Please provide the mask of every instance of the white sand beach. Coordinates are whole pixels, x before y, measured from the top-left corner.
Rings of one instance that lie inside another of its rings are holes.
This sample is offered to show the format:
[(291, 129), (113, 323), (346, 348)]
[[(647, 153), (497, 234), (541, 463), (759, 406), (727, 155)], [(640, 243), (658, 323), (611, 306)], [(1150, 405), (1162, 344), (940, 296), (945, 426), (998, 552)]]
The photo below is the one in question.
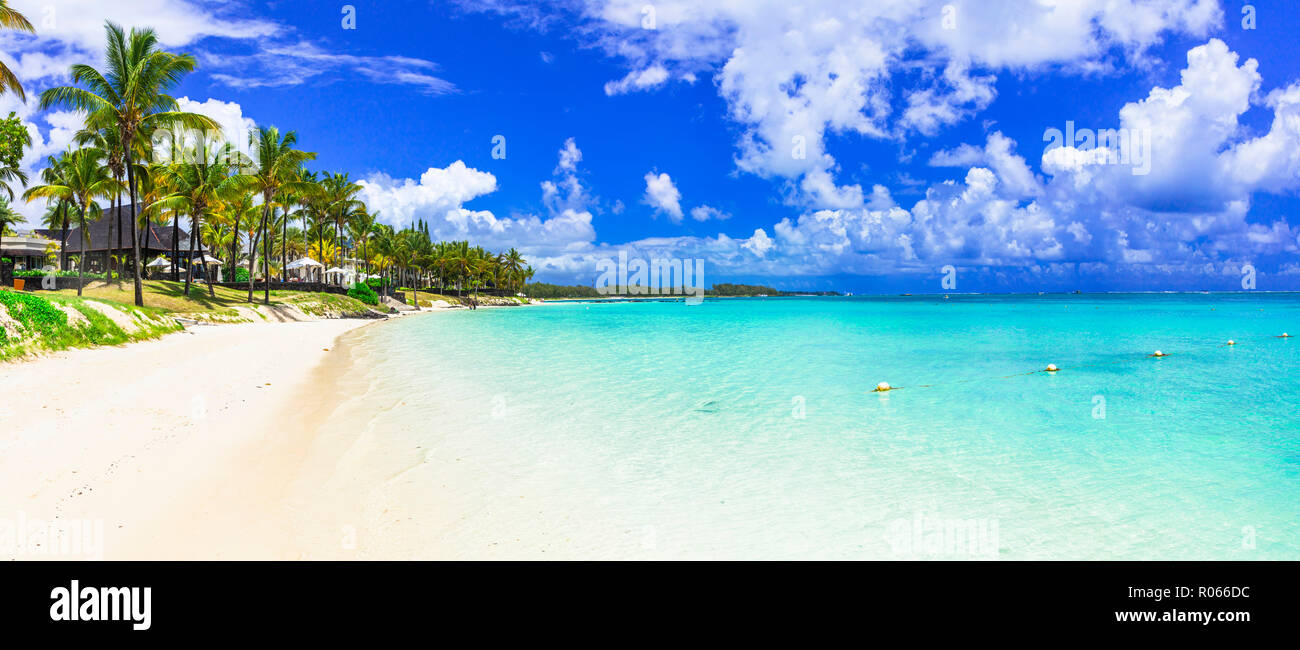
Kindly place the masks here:
[[(69, 351), (34, 360), (0, 365), (0, 423), (0, 559), (294, 559), (306, 556), (287, 529), (284, 496), (312, 440), (313, 426), (285, 420), (323, 392), (307, 383), (335, 351), (335, 341), (342, 333), (377, 322), (360, 320), (323, 320), (306, 322), (197, 326), (157, 341), (118, 347)], [(67, 545), (70, 530), (84, 538)], [(65, 530), (62, 538), (41, 531)]]

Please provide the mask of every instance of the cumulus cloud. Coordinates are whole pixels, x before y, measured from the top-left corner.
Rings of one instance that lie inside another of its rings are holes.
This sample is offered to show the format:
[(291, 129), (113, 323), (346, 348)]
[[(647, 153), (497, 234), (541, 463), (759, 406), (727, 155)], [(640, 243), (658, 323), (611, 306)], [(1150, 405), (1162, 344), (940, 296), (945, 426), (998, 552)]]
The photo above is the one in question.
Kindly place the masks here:
[(383, 174), (374, 174), (358, 183), (363, 186), (361, 197), (372, 211), (379, 212), (381, 221), (401, 228), (419, 219), (427, 223), (435, 239), (450, 240), (466, 239), (490, 249), (519, 248), (536, 268), (554, 270), (574, 267), (572, 261), (591, 249), (595, 234), (590, 211), (580, 208), (587, 194), (577, 179), (581, 153), (573, 139), (568, 139), (560, 151), (555, 180), (542, 183), (543, 201), (548, 204), (549, 215), (518, 214), (502, 218), (491, 211), (469, 208), (466, 204), (497, 191), (499, 183), (493, 174), (469, 167), (461, 160), (442, 168), (429, 168), (417, 179), (395, 179)]
[[(1300, 230), (1279, 217), (1261, 222), (1246, 220), (1254, 192), (1290, 192), (1300, 187), (1300, 82), (1259, 97), (1260, 77), (1256, 61), (1243, 60), (1218, 40), (1190, 49), (1178, 86), (1156, 89), (1120, 108), (1114, 123), (1091, 126), (1144, 133), (1151, 141), (1149, 174), (1121, 161), (1134, 140), (1120, 139), (1118, 152), (1081, 145), (1049, 148), (1041, 154), (1042, 175), (1036, 174), (1011, 138), (995, 130), (979, 145), (969, 144), (936, 153), (929, 164), (963, 170), (956, 178), (929, 186), (920, 200), (901, 206), (884, 185), (875, 185), (860, 205), (812, 209), (740, 240), (726, 236), (654, 240), (654, 246), (675, 246), (677, 256), (705, 256), (714, 274), (805, 276), (857, 274), (891, 277), (931, 273), (950, 263), (990, 283), (1016, 287), (1009, 277), (1038, 286), (1067, 286), (1076, 281), (1103, 283), (1116, 274), (1170, 286), (1199, 288), (1197, 277), (1231, 278), (1245, 260), (1300, 254)], [(1240, 116), (1255, 104), (1273, 112), (1268, 131), (1254, 136), (1240, 127)]]
[(658, 211), (667, 215), (673, 223), (680, 223), (683, 219), (683, 210), (680, 203), (681, 194), (667, 173), (660, 173), (648, 172), (645, 176), (646, 186), (644, 201)]
[(378, 173), (360, 181), (362, 198), (373, 211), (380, 211), (385, 222), (398, 227), (403, 227), (412, 223), (418, 218), (441, 219), (471, 200), (496, 191), (497, 183), (495, 176), (490, 173), (468, 167), (463, 161), (457, 161), (444, 168), (428, 168), (419, 179), (394, 179), (385, 174)]
[[(995, 98), (994, 82), (1001, 71), (1032, 74), (1046, 70), (1093, 70), (1112, 64), (1115, 50), (1137, 63), (1145, 60), (1147, 51), (1168, 34), (1204, 35), (1224, 19), (1216, 0), (1079, 0), (1063, 4), (1030, 0), (883, 0), (868, 3), (816, 0), (793, 3), (782, 0), (665, 0), (654, 3), (656, 29), (644, 29), (643, 0), (593, 0), (557, 6), (557, 12), (569, 12), (584, 25), (574, 33), (629, 66), (627, 76), (606, 86), (607, 94), (661, 86), (671, 69), (685, 76), (710, 73), (728, 106), (729, 117), (743, 127), (735, 160), (739, 170), (788, 182), (792, 202), (814, 208), (853, 209), (867, 198), (861, 187), (837, 181), (838, 163), (828, 151), (828, 135), (838, 133), (893, 140), (911, 131), (930, 135), (988, 106)], [(545, 25), (537, 6), (503, 0), (466, 8), (497, 12)], [(922, 79), (901, 97), (902, 107), (896, 109), (893, 89), (898, 73), (917, 75)]]

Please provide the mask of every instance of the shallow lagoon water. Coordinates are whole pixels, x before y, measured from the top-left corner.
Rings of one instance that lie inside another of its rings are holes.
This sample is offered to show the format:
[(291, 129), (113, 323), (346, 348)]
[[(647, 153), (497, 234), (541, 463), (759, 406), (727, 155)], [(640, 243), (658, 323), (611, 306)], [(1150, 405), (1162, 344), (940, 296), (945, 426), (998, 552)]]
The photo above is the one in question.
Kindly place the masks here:
[[(580, 303), (431, 314), (364, 329), (353, 347), (365, 372), (333, 422), (361, 430), (370, 462), (389, 463), (370, 515), (388, 535), (442, 557), (1001, 559), (1300, 559), (1300, 341), (1274, 338), (1283, 331), (1300, 332), (1300, 294), (1188, 294), (719, 299), (693, 307), (680, 303)], [(383, 512), (401, 511), (402, 521), (383, 524)], [(900, 390), (871, 392), (883, 380)], [(1052, 362), (1060, 373), (1038, 372)]]

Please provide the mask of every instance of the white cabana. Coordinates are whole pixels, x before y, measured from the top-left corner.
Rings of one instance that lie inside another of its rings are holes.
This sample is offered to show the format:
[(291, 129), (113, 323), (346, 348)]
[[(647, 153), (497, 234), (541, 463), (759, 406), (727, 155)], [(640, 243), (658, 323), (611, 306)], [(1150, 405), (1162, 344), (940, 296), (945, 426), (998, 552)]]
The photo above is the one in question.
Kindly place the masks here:
[(305, 270), (309, 279), (313, 272), (325, 266), (317, 261), (309, 257), (303, 257), (286, 265), (285, 269), (299, 272), (299, 278)]
[(346, 278), (353, 273), (349, 270), (338, 267), (333, 267), (326, 271), (325, 272), (325, 278), (330, 279), (337, 275), (337, 282), (340, 284), (344, 284)]
[(308, 257), (304, 257), (289, 263), (285, 268), (289, 270), (296, 270), (302, 268), (310, 268), (323, 267), (324, 265)]

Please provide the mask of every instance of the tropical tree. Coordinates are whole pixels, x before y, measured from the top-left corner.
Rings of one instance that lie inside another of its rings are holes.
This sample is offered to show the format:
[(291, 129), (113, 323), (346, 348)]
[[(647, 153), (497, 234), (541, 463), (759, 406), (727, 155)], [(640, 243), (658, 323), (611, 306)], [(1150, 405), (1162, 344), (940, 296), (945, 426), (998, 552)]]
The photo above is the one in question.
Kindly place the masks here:
[[(70, 211), (72, 204), (71, 199), (56, 199), (48, 203), (44, 223), (49, 230), (61, 229), (59, 269), (63, 270), (67, 264), (67, 240), (70, 224)], [(66, 185), (66, 172), (71, 159), (71, 150), (61, 154), (57, 157), (51, 156), (47, 158), (47, 166), (41, 172), (42, 182), (47, 185)]]
[(235, 152), (229, 143), (210, 151), (206, 139), (200, 139), (182, 161), (156, 167), (160, 176), (157, 180), (169, 190), (168, 194), (144, 209), (147, 214), (163, 210), (171, 210), (178, 214), (183, 213), (189, 216), (191, 231), (184, 295), (188, 296), (193, 277), (194, 256), (196, 243), (203, 258), (204, 277), (208, 280), (209, 297), (215, 297), (212, 275), (208, 269), (201, 242), (203, 220), (208, 211), (222, 201), (234, 199), (244, 190), (253, 184), (253, 177), (246, 175), (230, 175), (228, 161)]
[(62, 185), (47, 184), (30, 188), (23, 195), (28, 202), (40, 198), (70, 201), (76, 209), (76, 216), (81, 235), (80, 252), (78, 264), (78, 297), (83, 293), (85, 256), (88, 236), (88, 222), (98, 217), (102, 210), (95, 199), (111, 197), (114, 192), (120, 191), (120, 183), (113, 179), (102, 162), (105, 155), (103, 151), (93, 148), (83, 148), (71, 154)]
[[(8, 0), (0, 0), (0, 27), (22, 31), (35, 34), (35, 29), (29, 21), (23, 14), (8, 6)], [(16, 94), (22, 101), (26, 101), (25, 91), (16, 75), (0, 60), (0, 94), (6, 91)]]
[[(133, 143), (137, 135), (172, 127), (219, 132), (220, 128), (214, 120), (198, 114), (180, 111), (177, 101), (166, 93), (195, 68), (195, 59), (189, 55), (178, 55), (159, 50), (157, 34), (151, 29), (132, 29), (128, 37), (118, 25), (107, 22), (106, 72), (101, 72), (90, 65), (76, 64), (71, 67), (71, 77), (75, 85), (52, 88), (42, 93), (40, 104), (42, 110), (59, 107), (85, 112), (87, 129), (115, 128), (119, 132), (118, 142)], [(127, 145), (124, 149), (124, 160), (128, 178), (128, 193), (131, 203), (130, 217), (132, 228), (135, 304), (143, 307), (143, 292), (141, 276), (140, 242), (136, 234), (136, 192), (134, 148)]]
[(32, 146), (31, 134), (21, 120), (13, 111), (8, 117), (0, 121), (0, 187), (11, 202), (15, 197), (12, 187), (14, 184), (26, 186), (29, 179), (22, 167), (22, 159), (25, 151)]
[[(270, 269), (271, 250), (267, 228), (275, 205), (293, 193), (307, 194), (314, 191), (312, 184), (299, 179), (297, 171), (304, 161), (315, 159), (316, 154), (293, 149), (297, 142), (296, 132), (290, 131), (282, 136), (276, 126), (258, 128), (251, 136), (251, 144), (254, 149), (254, 162), (257, 168), (251, 175), (250, 189), (262, 196), (262, 215), (257, 234), (265, 240), (264, 251), (266, 286), (263, 303), (269, 305)], [(248, 302), (253, 302), (253, 273), (250, 267)], [(258, 243), (255, 237), (253, 245), (255, 251)]]
[(12, 209), (8, 200), (0, 195), (0, 234), (8, 234), (12, 231), (11, 227), (24, 222), (24, 218)]

